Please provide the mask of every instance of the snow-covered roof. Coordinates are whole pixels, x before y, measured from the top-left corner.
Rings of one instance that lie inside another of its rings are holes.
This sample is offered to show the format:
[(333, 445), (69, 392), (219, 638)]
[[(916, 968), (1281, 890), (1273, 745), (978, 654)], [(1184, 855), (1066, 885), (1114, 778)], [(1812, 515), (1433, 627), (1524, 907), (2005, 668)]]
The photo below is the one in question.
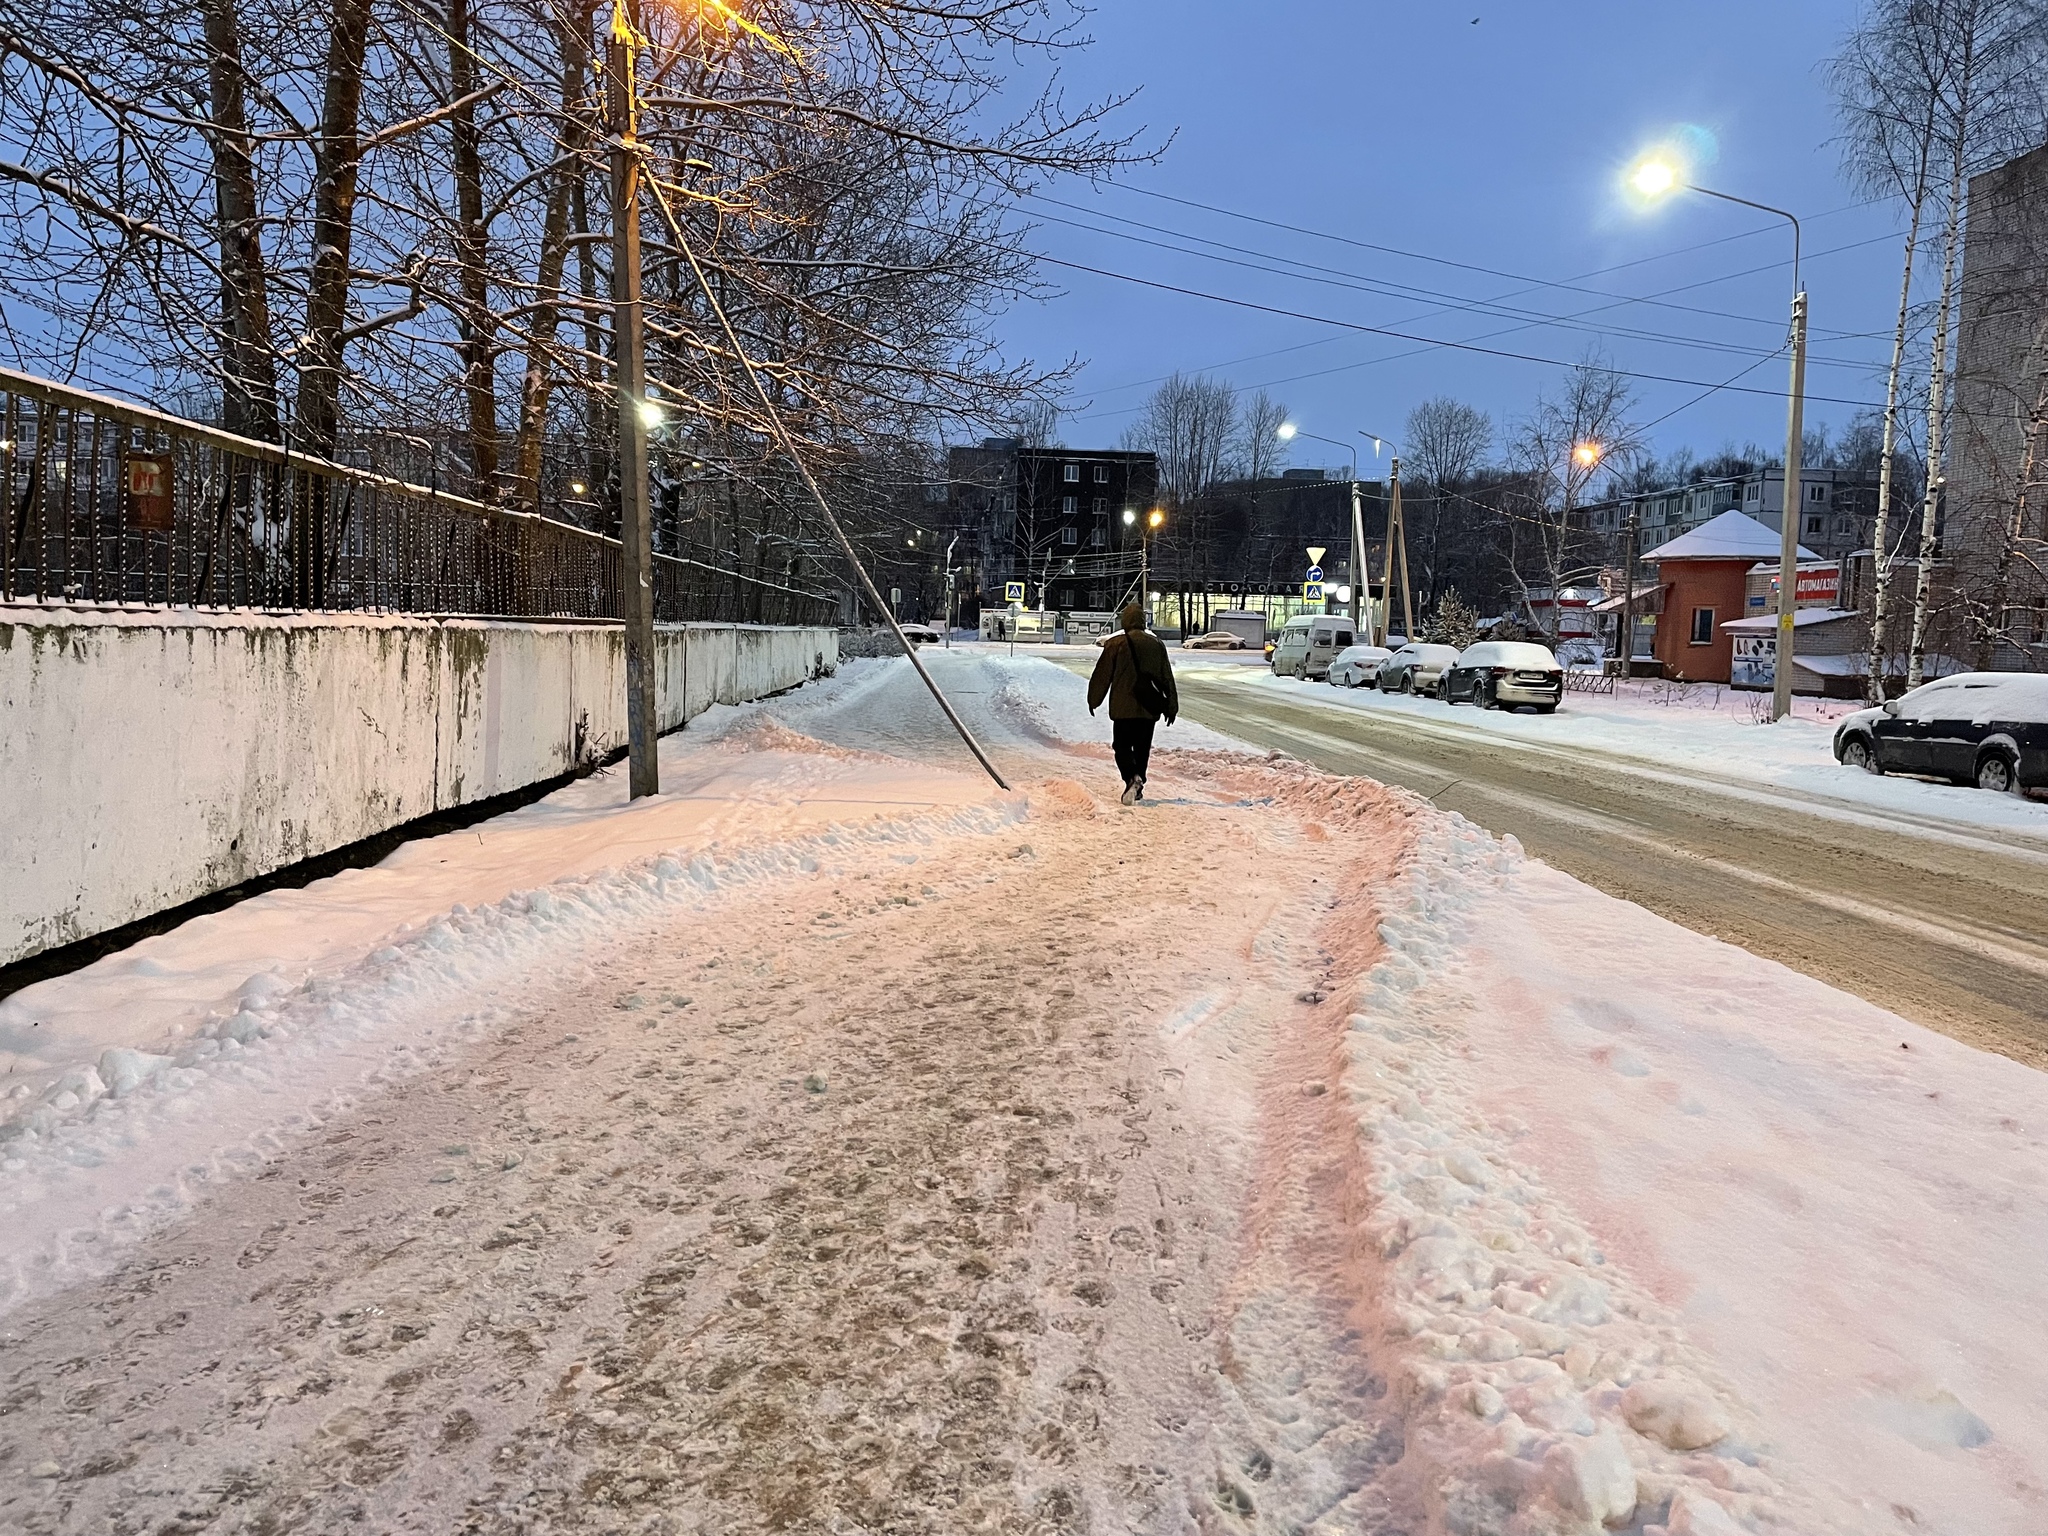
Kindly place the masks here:
[[(1642, 559), (1649, 562), (1680, 560), (1763, 560), (1780, 554), (1780, 534), (1737, 510), (1730, 509), (1697, 528), (1666, 543), (1643, 553)], [(1819, 558), (1801, 545), (1797, 550), (1797, 558), (1811, 560)]]
[[(1859, 610), (1814, 607), (1795, 610), (1794, 627), (1798, 629), (1859, 617)], [(1779, 616), (1774, 612), (1726, 621), (1719, 626), (1724, 630), (1736, 633), (1754, 633), (1775, 630)]]

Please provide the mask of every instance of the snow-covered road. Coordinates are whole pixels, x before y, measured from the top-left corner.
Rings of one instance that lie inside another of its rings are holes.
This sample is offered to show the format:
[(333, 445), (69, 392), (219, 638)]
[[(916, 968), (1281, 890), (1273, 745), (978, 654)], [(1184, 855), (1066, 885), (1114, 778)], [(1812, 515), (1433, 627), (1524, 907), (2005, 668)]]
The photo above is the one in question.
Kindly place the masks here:
[(1249, 753), (1186, 723), (1163, 734), (1152, 805), (1125, 811), (1075, 677), (1046, 662), (926, 652), (1021, 791), (992, 791), (900, 663), (874, 663), (667, 742), (669, 797), (627, 809), (609, 780), (298, 893), (34, 990), (59, 1033), (16, 1057), (33, 1079), (0, 1146), (0, 1527), (29, 1530), (958, 1531), (1676, 1532), (2036, 1533), (2048, 1526), (2048, 1399), (2022, 1341), (2048, 1325), (2047, 1079), (1593, 891), (1412, 795)]

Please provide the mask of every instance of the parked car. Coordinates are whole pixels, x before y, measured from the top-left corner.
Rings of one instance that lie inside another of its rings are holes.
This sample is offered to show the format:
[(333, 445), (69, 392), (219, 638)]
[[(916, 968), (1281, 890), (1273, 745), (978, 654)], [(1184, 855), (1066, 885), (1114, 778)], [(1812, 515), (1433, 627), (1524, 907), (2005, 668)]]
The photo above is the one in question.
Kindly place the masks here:
[(1381, 664), (1378, 679), (1380, 691), (1407, 693), (1432, 693), (1437, 690), (1442, 672), (1456, 663), (1460, 653), (1456, 647), (1424, 642), (1410, 642), (1393, 651)]
[(1241, 650), (1246, 648), (1245, 641), (1240, 635), (1224, 630), (1214, 630), (1190, 637), (1182, 641), (1182, 648), (1194, 650)]
[(1357, 644), (1344, 649), (1329, 665), (1328, 680), (1333, 686), (1359, 687), (1364, 686), (1377, 687), (1379, 667), (1392, 653), (1387, 647), (1367, 644)]
[(1833, 748), (1837, 761), (1875, 773), (1894, 771), (1942, 778), (1995, 791), (2013, 791), (2048, 786), (2048, 674), (1963, 673), (1930, 682), (1882, 706), (1853, 713), (1837, 724)]
[(1292, 676), (1298, 679), (1321, 679), (1326, 676), (1330, 663), (1340, 652), (1354, 644), (1355, 634), (1349, 617), (1302, 615), (1288, 621), (1281, 631), (1271, 658), (1272, 671), (1277, 676)]
[(1469, 701), (1483, 707), (1533, 705), (1540, 714), (1556, 711), (1563, 692), (1563, 670), (1556, 656), (1545, 646), (1532, 642), (1482, 641), (1466, 648), (1440, 678), (1439, 695), (1448, 702)]
[(908, 621), (900, 621), (899, 626), (906, 640), (913, 644), (919, 645), (939, 642), (942, 638), (940, 632), (931, 626), (920, 622)]

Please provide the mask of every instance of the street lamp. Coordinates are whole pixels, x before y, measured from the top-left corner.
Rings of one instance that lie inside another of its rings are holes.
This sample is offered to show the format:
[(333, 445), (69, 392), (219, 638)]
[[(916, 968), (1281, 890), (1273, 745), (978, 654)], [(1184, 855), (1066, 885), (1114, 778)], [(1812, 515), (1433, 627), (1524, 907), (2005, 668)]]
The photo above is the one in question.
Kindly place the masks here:
[(1803, 419), (1808, 303), (1801, 279), (1801, 230), (1796, 216), (1784, 210), (1697, 185), (1689, 180), (1682, 166), (1665, 154), (1652, 154), (1639, 161), (1626, 180), (1643, 199), (1654, 201), (1678, 190), (1687, 190), (1785, 219), (1791, 225), (1793, 237), (1793, 287), (1791, 333), (1791, 366), (1781, 534), (1777, 632), (1775, 647), (1773, 720), (1781, 720), (1791, 713), (1799, 517), (1803, 504), (1802, 469)]

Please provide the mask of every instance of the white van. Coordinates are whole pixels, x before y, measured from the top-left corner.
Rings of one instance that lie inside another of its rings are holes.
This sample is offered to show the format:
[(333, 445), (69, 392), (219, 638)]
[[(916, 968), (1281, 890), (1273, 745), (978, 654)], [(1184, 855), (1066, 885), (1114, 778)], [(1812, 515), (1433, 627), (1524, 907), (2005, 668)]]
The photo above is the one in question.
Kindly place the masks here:
[(1281, 631), (1273, 652), (1271, 664), (1274, 675), (1319, 680), (1326, 677), (1331, 662), (1338, 653), (1356, 643), (1352, 621), (1346, 616), (1302, 615), (1288, 621)]

